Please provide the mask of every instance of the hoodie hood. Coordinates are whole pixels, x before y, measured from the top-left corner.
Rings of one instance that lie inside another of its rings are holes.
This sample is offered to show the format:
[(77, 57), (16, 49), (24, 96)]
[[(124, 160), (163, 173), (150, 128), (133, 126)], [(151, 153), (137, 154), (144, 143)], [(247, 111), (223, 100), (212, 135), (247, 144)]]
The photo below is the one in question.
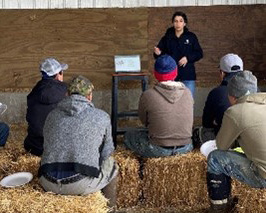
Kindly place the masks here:
[(62, 95), (60, 94), (66, 94), (67, 90), (67, 85), (63, 82), (54, 79), (48, 78), (50, 79), (43, 79), (40, 81), (38, 83), (34, 89), (35, 90), (34, 94), (35, 93), (39, 95), (35, 97), (40, 103), (47, 104), (55, 104), (62, 100)]
[(94, 107), (93, 103), (89, 101), (86, 97), (80, 95), (74, 94), (70, 96), (68, 96), (61, 101), (58, 105), (58, 109), (63, 112), (67, 115), (72, 116), (74, 116), (81, 113), (89, 107), (87, 106), (94, 108)]
[(170, 81), (165, 81), (159, 83), (154, 86), (154, 89), (170, 103), (174, 103), (178, 101), (184, 94), (185, 88), (186, 88), (184, 84), (180, 82)]

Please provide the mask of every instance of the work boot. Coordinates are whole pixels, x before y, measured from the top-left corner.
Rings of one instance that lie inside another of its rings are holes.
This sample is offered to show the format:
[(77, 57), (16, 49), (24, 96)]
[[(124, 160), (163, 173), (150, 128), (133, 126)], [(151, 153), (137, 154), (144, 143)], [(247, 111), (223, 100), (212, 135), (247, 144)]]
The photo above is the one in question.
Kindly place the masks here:
[[(117, 185), (117, 177), (118, 176), (114, 177), (110, 183), (102, 189), (102, 191), (105, 197), (109, 200), (108, 205), (108, 206), (114, 210), (115, 209), (116, 205), (116, 197), (117, 197), (116, 193), (117, 189), (116, 191)], [(112, 211), (114, 212), (116, 211)]]
[(236, 209), (236, 205), (238, 202), (238, 198), (236, 197), (232, 197), (234, 198), (229, 198), (229, 201), (227, 203), (223, 204), (212, 204), (211, 202), (211, 205), (209, 209), (208, 208), (208, 213), (233, 213), (237, 212)]

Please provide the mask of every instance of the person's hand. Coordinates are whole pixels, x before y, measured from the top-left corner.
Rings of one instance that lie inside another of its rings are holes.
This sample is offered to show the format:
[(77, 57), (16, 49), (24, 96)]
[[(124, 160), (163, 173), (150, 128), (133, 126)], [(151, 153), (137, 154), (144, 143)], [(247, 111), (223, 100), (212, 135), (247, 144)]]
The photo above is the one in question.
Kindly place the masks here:
[(185, 67), (188, 62), (187, 57), (185, 56), (183, 57), (179, 60), (178, 65), (181, 66)]
[(157, 55), (160, 55), (161, 54), (161, 50), (157, 47), (155, 45), (154, 49), (154, 53)]

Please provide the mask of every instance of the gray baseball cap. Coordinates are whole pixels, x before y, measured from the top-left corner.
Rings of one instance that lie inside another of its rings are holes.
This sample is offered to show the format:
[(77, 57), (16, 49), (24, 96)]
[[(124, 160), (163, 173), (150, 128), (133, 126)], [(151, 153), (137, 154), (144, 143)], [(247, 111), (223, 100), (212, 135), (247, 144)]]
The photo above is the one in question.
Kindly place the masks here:
[(238, 73), (232, 77), (229, 81), (227, 86), (228, 88), (228, 94), (237, 98), (239, 98), (243, 96), (255, 93), (257, 93), (257, 78), (253, 75), (251, 71), (248, 71), (247, 70)]
[(61, 71), (67, 70), (68, 69), (68, 65), (66, 64), (62, 64), (59, 62), (54, 58), (47, 58), (43, 60), (40, 65), (40, 70), (44, 72), (49, 76), (51, 76), (55, 75)]

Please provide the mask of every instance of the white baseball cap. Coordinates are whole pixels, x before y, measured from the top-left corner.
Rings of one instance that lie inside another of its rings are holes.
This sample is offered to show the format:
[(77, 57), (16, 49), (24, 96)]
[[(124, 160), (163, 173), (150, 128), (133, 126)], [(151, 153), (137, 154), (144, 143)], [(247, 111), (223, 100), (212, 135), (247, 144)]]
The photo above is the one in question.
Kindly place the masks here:
[(227, 54), (220, 59), (220, 64), (219, 66), (222, 71), (227, 73), (243, 71), (243, 62), (241, 58), (237, 55), (232, 53), (228, 53), (230, 54)]
[(40, 70), (44, 72), (49, 76), (51, 76), (55, 75), (61, 71), (63, 71), (67, 69), (68, 69), (68, 65), (67, 64), (63, 64), (59, 63), (56, 59), (52, 58), (47, 58), (43, 60), (40, 65)]

